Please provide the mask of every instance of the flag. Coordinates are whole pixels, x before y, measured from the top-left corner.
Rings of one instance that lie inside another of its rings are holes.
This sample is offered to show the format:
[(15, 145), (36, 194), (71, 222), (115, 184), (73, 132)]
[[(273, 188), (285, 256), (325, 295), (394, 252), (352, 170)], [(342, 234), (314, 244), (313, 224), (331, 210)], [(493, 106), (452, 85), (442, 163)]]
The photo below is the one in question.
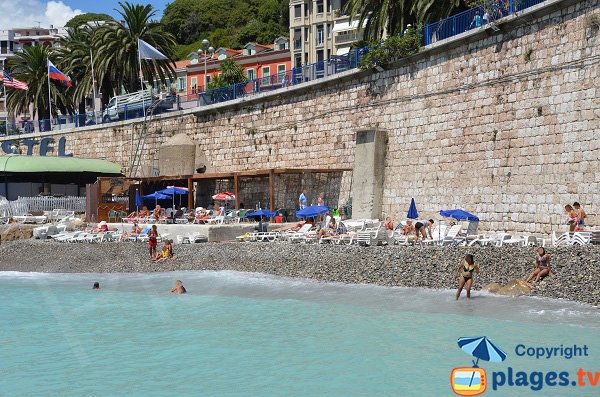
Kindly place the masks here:
[(27, 84), (13, 78), (12, 77), (7, 70), (3, 70), (3, 75), (2, 77), (3, 83), (5, 87), (10, 87), (21, 90), (28, 90), (29, 88)]
[(71, 87), (72, 84), (70, 78), (68, 77), (56, 68), (52, 62), (48, 59), (48, 66), (49, 78), (52, 79), (61, 81), (66, 84), (67, 87)]
[(169, 59), (158, 50), (149, 44), (142, 40), (138, 38), (138, 47), (139, 51), (140, 59), (147, 59), (164, 60)]

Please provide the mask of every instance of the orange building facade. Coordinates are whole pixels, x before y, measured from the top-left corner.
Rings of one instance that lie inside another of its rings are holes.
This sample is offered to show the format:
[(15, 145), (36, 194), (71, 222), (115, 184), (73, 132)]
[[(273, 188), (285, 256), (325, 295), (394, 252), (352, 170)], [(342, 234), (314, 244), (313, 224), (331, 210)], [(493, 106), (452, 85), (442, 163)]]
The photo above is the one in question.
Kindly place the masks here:
[[(291, 58), (288, 38), (277, 38), (274, 44), (265, 45), (256, 43), (249, 43), (241, 50), (218, 48), (212, 56), (207, 56), (206, 63), (206, 82), (209, 82), (220, 74), (220, 64), (227, 59), (233, 59), (244, 71), (248, 80), (256, 80), (256, 84), (260, 84), (261, 88), (265, 90), (278, 88), (287, 83), (286, 77), (291, 69)], [(186, 78), (185, 82), (179, 77), (177, 84), (177, 90), (179, 95), (189, 100), (197, 99), (197, 94), (204, 91), (205, 81), (205, 64), (203, 55), (190, 54), (191, 61), (186, 68)]]

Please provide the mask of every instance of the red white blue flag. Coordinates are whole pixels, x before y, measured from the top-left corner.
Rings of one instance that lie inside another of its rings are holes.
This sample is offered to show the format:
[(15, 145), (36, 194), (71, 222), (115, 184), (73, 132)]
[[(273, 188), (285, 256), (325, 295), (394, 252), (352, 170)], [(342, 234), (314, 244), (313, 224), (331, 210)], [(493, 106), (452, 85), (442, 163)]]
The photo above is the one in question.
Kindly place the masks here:
[(56, 68), (54, 64), (48, 59), (48, 66), (49, 78), (54, 80), (58, 80), (61, 81), (66, 84), (67, 87), (71, 87), (72, 85), (70, 78), (68, 77)]
[(6, 87), (10, 87), (21, 90), (27, 90), (29, 89), (27, 84), (18, 80), (13, 78), (9, 73), (7, 70), (3, 70), (2, 77), (0, 77), (0, 81), (3, 81), (4, 86)]

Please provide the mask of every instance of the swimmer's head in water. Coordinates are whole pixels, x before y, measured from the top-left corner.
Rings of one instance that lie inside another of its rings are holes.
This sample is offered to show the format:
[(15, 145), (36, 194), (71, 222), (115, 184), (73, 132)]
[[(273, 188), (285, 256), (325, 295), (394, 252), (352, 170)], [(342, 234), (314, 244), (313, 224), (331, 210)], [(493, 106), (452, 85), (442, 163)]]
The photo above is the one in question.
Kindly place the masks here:
[(93, 285), (93, 289), (100, 289), (100, 285), (99, 282), (94, 282)]

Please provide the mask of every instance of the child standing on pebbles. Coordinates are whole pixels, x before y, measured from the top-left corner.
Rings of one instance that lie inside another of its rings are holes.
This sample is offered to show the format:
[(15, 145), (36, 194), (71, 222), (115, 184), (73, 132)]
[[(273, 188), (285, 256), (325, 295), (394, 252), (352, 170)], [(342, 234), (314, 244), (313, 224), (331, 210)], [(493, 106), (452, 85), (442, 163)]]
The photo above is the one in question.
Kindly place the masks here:
[(157, 242), (158, 234), (157, 227), (156, 225), (152, 225), (152, 227), (148, 235), (149, 237), (149, 241), (148, 239), (150, 258), (154, 259), (156, 255), (157, 249)]

